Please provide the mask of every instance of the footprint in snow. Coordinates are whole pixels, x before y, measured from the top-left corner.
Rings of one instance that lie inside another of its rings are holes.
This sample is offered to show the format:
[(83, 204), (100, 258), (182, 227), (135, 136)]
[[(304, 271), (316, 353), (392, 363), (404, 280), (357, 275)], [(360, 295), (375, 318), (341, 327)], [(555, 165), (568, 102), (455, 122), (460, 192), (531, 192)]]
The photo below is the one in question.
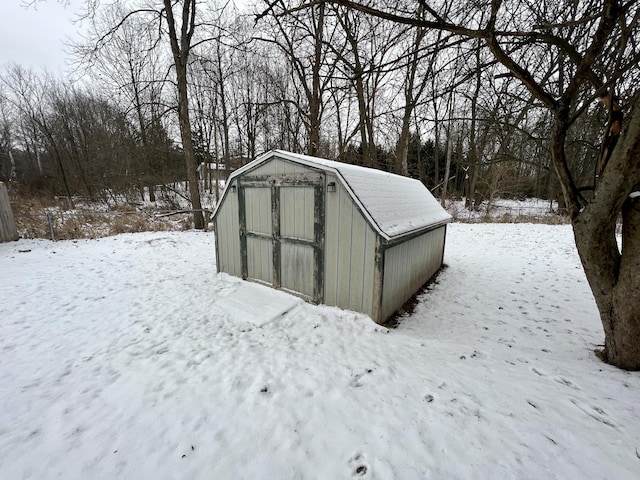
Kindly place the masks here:
[(571, 399), (570, 401), (585, 414), (597, 421), (613, 428), (616, 429), (617, 425), (611, 420), (607, 418), (607, 413), (601, 408), (597, 406), (587, 406), (582, 404), (579, 400), (575, 399)]
[(373, 373), (373, 369), (368, 369), (363, 372), (355, 375), (354, 375), (352, 379), (349, 383), (351, 387), (357, 388), (363, 386), (363, 383), (360, 382), (361, 379), (367, 375)]
[(565, 378), (561, 377), (554, 377), (553, 380), (558, 383), (562, 385), (564, 385), (571, 388), (575, 390), (581, 390), (581, 388), (576, 385), (569, 380)]
[(348, 461), (348, 464), (351, 470), (351, 474), (352, 478), (365, 478), (370, 471), (370, 468), (368, 463), (364, 454), (358, 452), (351, 457)]

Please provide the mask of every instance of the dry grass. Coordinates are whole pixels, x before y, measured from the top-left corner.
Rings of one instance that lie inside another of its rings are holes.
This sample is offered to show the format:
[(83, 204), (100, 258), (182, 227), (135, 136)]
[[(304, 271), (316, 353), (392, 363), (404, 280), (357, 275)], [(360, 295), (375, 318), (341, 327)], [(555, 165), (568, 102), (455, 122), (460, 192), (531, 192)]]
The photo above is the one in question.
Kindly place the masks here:
[(555, 225), (570, 224), (570, 218), (565, 215), (550, 214), (542, 215), (520, 214), (514, 214), (506, 213), (498, 216), (491, 216), (483, 215), (476, 217), (454, 216), (454, 221), (461, 223), (523, 223), (544, 224)]
[(568, 216), (549, 211), (545, 212), (527, 212), (526, 208), (513, 210), (502, 214), (495, 210), (478, 212), (470, 212), (459, 202), (451, 202), (447, 204), (447, 210), (452, 216), (455, 222), (464, 223), (523, 223), (546, 224), (554, 225), (569, 224), (571, 219)]
[(15, 194), (10, 198), (18, 232), (22, 238), (51, 238), (48, 219), (49, 214), (53, 222), (54, 235), (56, 240), (61, 240), (85, 238), (96, 238), (125, 233), (131, 233), (149, 231), (185, 230), (192, 229), (191, 214), (181, 214), (168, 217), (157, 217), (154, 211), (137, 211), (135, 204), (123, 203), (109, 206), (101, 205), (95, 205), (85, 206), (71, 210), (66, 201), (51, 196)]
[[(51, 196), (19, 194), (10, 191), (12, 207), (19, 234), (23, 238), (50, 238), (47, 214), (52, 216), (55, 239), (95, 238), (125, 233), (130, 233), (147, 231), (188, 230), (193, 227), (191, 214), (180, 214), (169, 216), (156, 216), (161, 210), (138, 210), (139, 204), (123, 202), (107, 206), (103, 203), (89, 203), (77, 202), (81, 207), (71, 210), (66, 200)], [(518, 223), (563, 224), (569, 223), (569, 217), (552, 213), (538, 214), (525, 214), (521, 212), (505, 213), (501, 215), (469, 215), (468, 211), (453, 202), (446, 207), (458, 223)]]

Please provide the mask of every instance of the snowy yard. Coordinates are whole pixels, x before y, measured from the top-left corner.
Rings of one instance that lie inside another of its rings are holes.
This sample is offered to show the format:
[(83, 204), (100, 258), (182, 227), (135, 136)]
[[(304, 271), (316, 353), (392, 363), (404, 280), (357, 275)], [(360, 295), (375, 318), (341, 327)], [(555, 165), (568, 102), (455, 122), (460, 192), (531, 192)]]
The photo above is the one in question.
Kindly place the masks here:
[[(454, 224), (449, 227), (445, 260), (448, 266), (432, 289), (421, 296), (415, 311), (391, 331), (376, 325), (366, 316), (329, 307), (308, 305), (288, 295), (215, 273), (214, 234), (198, 232), (158, 232), (54, 243), (39, 239), (0, 244), (0, 479), (377, 479), (640, 479), (640, 373), (622, 372), (599, 362), (591, 351), (604, 339), (596, 310), (574, 248), (570, 227), (520, 224)], [(243, 309), (238, 300), (248, 293), (255, 299)], [(276, 305), (289, 312), (278, 318)]]

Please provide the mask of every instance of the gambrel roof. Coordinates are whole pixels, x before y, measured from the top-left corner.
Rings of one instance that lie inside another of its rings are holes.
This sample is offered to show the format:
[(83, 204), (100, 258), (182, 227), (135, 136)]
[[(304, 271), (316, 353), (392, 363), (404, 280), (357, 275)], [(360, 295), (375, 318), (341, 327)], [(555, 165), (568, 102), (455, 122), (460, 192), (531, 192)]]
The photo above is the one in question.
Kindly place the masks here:
[(450, 222), (452, 218), (423, 184), (418, 180), (374, 169), (288, 152), (281, 150), (271, 150), (234, 172), (229, 179), (228, 185), (235, 178), (253, 169), (275, 157), (333, 173), (338, 178), (376, 230), (387, 240), (402, 236), (417, 231), (433, 228)]
[(264, 154), (235, 172), (230, 176), (228, 184), (235, 178), (253, 169), (275, 157), (333, 173), (349, 193), (373, 227), (386, 241), (411, 233), (436, 227), (450, 222), (452, 218), (442, 207), (425, 186), (418, 180), (374, 169), (278, 150), (273, 150)]

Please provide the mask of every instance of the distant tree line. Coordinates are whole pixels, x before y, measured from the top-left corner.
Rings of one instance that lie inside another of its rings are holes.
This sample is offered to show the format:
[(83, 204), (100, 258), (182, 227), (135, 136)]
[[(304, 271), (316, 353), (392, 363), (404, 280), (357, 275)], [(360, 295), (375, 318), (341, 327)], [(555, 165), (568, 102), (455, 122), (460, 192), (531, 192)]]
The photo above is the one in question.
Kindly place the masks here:
[(184, 180), (184, 169), (180, 167), (181, 152), (168, 137), (167, 131), (160, 118), (152, 119), (146, 126), (146, 140), (143, 145), (140, 134), (122, 107), (105, 95), (86, 87), (74, 86), (45, 74), (37, 74), (12, 65), (0, 74), (1, 107), (0, 181), (17, 181), (26, 187), (68, 197), (79, 196), (96, 198), (128, 192), (145, 186)]
[[(551, 127), (550, 117), (513, 76), (504, 76), (481, 43), (462, 43), (458, 37), (439, 31), (395, 23), (327, 2), (296, 10), (287, 2), (266, 2), (256, 7), (258, 16), (241, 13), (226, 2), (162, 1), (150, 2), (114, 2), (97, 10), (90, 1), (85, 22), (89, 27), (89, 38), (74, 48), (80, 79), (77, 83), (9, 65), (0, 75), (2, 120), (0, 151), (0, 178), (9, 179), (13, 167), (15, 177), (26, 184), (51, 189), (59, 194), (91, 196), (189, 179), (201, 162), (234, 168), (270, 149), (279, 148), (382, 169), (418, 178), (438, 196), (463, 195), (472, 209), (482, 200), (502, 196), (550, 198), (560, 196), (546, 139)], [(592, 177), (605, 110), (595, 104), (579, 119), (580, 127), (572, 129), (571, 161), (585, 183)], [(181, 97), (186, 98), (186, 107), (181, 110)]]

